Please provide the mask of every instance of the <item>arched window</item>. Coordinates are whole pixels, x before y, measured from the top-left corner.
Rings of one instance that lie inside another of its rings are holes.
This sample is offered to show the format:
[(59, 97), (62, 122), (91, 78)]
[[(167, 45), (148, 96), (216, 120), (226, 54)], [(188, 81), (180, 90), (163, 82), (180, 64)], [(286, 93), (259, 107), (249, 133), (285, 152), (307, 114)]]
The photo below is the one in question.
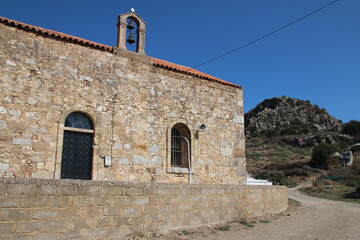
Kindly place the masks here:
[(90, 119), (84, 114), (80, 112), (74, 112), (70, 114), (69, 114), (65, 121), (65, 127), (77, 128), (86, 129), (93, 129), (92, 123)]
[(190, 157), (191, 155), (191, 136), (190, 131), (186, 125), (179, 123), (174, 125), (171, 131), (171, 167), (176, 167), (189, 168), (189, 161), (191, 161)]
[(91, 179), (92, 161), (93, 130), (93, 126), (92, 122), (90, 118), (84, 114), (80, 112), (73, 112), (67, 116), (65, 122), (63, 142), (62, 156), (61, 165), (61, 179)]

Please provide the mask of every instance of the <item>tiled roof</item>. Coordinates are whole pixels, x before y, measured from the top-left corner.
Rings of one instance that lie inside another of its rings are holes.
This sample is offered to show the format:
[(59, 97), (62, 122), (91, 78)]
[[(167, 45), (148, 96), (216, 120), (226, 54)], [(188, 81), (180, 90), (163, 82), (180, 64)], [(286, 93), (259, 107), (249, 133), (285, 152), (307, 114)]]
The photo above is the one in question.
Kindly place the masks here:
[[(44, 36), (81, 45), (113, 53), (114, 51), (114, 47), (109, 46), (101, 44), (81, 38), (55, 31), (31, 25), (17, 21), (2, 17), (0, 17), (0, 23), (21, 29), (26, 31), (30, 31)], [(234, 87), (241, 88), (241, 86), (223, 80), (212, 76), (189, 67), (187, 67), (169, 62), (155, 58), (151, 57), (151, 59), (153, 62), (154, 66), (189, 75), (203, 79)]]
[(73, 36), (59, 32), (27, 24), (17, 21), (2, 17), (0, 17), (0, 22), (6, 25), (7, 25), (28, 31), (34, 32), (41, 35), (48, 37), (57, 39), (69, 42), (86, 46), (106, 51), (113, 52), (115, 48), (105, 45), (101, 44), (81, 38)]
[(236, 84), (225, 81), (219, 78), (217, 78), (202, 72), (189, 67), (184, 66), (176, 64), (162, 60), (155, 58), (151, 57), (152, 60), (155, 66), (174, 71), (194, 76), (200, 78), (215, 82), (222, 84), (231, 86), (233, 87), (242, 88), (241, 86)]

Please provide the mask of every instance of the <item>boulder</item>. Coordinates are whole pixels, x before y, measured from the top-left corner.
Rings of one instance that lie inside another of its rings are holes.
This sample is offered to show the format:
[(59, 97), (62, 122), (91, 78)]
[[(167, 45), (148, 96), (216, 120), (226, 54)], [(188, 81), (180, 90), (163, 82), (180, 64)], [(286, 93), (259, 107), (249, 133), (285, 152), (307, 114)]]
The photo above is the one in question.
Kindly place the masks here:
[(355, 152), (356, 151), (360, 151), (360, 143), (357, 143), (355, 144), (350, 147), (350, 151)]
[(353, 156), (352, 151), (347, 151), (343, 153), (342, 156), (342, 162), (343, 166), (347, 167), (352, 166), (353, 162)]
[(312, 127), (314, 129), (318, 132), (320, 132), (326, 129), (321, 125), (317, 124), (313, 124)]
[(335, 144), (336, 142), (332, 136), (330, 135), (326, 135), (325, 142), (329, 144)]
[(294, 143), (295, 146), (299, 147), (303, 147), (304, 145), (304, 141), (301, 139), (297, 137), (296, 136)]

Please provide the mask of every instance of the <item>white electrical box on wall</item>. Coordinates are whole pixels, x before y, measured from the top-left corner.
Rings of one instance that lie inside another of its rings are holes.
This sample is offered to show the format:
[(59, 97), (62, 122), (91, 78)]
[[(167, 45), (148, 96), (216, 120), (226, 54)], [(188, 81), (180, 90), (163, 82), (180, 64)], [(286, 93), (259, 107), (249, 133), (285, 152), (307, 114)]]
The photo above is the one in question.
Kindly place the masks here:
[(109, 156), (105, 156), (105, 166), (110, 166), (111, 164), (111, 157)]

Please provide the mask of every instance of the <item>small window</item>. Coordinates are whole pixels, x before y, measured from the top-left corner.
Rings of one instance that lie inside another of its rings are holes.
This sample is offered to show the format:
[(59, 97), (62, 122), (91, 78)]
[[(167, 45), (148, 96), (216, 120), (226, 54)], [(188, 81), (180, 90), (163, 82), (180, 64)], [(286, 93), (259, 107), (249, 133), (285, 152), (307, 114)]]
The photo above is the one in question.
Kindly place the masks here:
[(171, 167), (176, 167), (189, 168), (189, 164), (191, 152), (191, 138), (190, 131), (186, 125), (178, 123), (178, 124), (174, 125), (171, 131)]

